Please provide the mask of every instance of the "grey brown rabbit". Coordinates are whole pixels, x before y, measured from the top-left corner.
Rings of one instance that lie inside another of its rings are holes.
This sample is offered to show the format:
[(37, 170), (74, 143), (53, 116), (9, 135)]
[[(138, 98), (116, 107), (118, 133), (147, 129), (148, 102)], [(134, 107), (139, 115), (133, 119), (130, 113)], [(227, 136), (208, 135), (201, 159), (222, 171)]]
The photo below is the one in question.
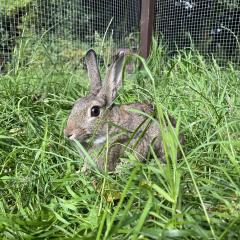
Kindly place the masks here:
[[(109, 68), (107, 72), (105, 81), (102, 82), (98, 68), (95, 51), (91, 49), (87, 52), (85, 59), (90, 81), (90, 94), (77, 100), (74, 105), (67, 122), (67, 125), (64, 131), (66, 137), (72, 140), (77, 140), (82, 143), (86, 143), (90, 146), (88, 150), (90, 154), (95, 154), (95, 161), (100, 170), (114, 171), (118, 163), (126, 148), (131, 149), (135, 152), (139, 160), (145, 161), (151, 143), (156, 154), (160, 159), (164, 159), (163, 144), (161, 140), (161, 132), (157, 121), (150, 121), (142, 112), (148, 115), (152, 115), (154, 111), (152, 104), (138, 103), (115, 105), (114, 101), (117, 95), (118, 91), (122, 85), (122, 79), (124, 60), (124, 52), (120, 52), (113, 63)], [(102, 152), (102, 154), (96, 155), (106, 144), (107, 140), (108, 149)], [(85, 163), (82, 171), (86, 171), (89, 166)], [(175, 127), (175, 120), (170, 118), (173, 126)], [(138, 112), (132, 110), (135, 108)]]

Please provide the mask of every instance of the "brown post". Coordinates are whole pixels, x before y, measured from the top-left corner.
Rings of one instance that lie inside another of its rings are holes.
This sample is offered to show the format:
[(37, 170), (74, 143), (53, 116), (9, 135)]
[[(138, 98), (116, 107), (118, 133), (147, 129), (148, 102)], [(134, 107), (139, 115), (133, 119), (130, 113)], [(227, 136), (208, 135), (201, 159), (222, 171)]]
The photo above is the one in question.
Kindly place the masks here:
[(144, 57), (145, 59), (149, 56), (151, 44), (152, 36), (153, 32), (154, 18), (154, 14), (155, 0), (142, 0), (141, 3), (141, 13), (140, 32), (140, 55)]

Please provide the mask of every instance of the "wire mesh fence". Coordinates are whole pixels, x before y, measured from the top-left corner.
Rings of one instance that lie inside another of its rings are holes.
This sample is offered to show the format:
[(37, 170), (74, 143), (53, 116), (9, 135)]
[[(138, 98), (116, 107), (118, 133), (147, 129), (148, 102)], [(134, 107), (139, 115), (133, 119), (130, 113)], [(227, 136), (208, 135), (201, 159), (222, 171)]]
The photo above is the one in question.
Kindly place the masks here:
[[(14, 52), (23, 46), (25, 47), (21, 54), (30, 55), (30, 51), (35, 51), (34, 45), (45, 42), (42, 51), (48, 51), (51, 55), (64, 60), (75, 58), (79, 58), (83, 56), (87, 48), (94, 47), (97, 52), (104, 51), (117, 51), (118, 48), (129, 48), (135, 51), (138, 49), (139, 41), (139, 25), (141, 13), (141, 0), (103, 0), (99, 1), (87, 0), (0, 0), (0, 70), (7, 62), (11, 62), (15, 57)], [(154, 25), (155, 33), (167, 47), (169, 54), (174, 54), (177, 50), (195, 48), (202, 54), (206, 56), (213, 56), (223, 62), (230, 60), (238, 63), (240, 59), (240, 46), (239, 42), (240, 28), (240, 1), (234, 0), (155, 0), (155, 21)], [(26, 46), (28, 42), (28, 49)]]
[(156, 6), (155, 10), (156, 14), (155, 19), (155, 31), (162, 36), (163, 41), (168, 47), (169, 52), (173, 53), (178, 49), (183, 49), (195, 48), (202, 54), (206, 56), (214, 56), (217, 60), (225, 62), (229, 60), (236, 62), (239, 62), (240, 58), (240, 47), (239, 43), (240, 31), (240, 1), (228, 0), (156, 0)]
[(140, 8), (140, 4), (139, 0), (124, 0), (120, 1), (116, 0), (104, 0), (100, 1), (86, 0), (0, 0), (0, 66), (3, 66), (5, 62), (11, 60), (14, 50), (26, 41), (39, 42), (44, 42), (52, 51), (56, 52), (58, 56), (81, 56), (84, 51), (80, 51), (89, 47), (93, 47), (104, 50), (105, 45), (112, 49), (123, 48), (137, 48), (138, 40)]

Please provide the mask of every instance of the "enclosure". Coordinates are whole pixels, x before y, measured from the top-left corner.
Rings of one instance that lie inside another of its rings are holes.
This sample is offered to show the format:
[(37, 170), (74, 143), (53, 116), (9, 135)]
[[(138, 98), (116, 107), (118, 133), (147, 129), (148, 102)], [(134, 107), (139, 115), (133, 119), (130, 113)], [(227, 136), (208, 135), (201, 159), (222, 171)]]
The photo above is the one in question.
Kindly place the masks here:
[[(172, 0), (168, 1), (160, 0), (151, 0), (142, 1), (145, 6), (141, 8), (141, 0), (127, 1), (107, 0), (101, 1), (79, 0), (64, 1), (60, 0), (51, 1), (47, 0), (1, 0), (0, 18), (1, 40), (0, 52), (1, 66), (3, 67), (6, 62), (14, 61), (14, 49), (18, 48), (22, 41), (32, 40), (40, 42), (50, 47), (50, 52), (63, 59), (76, 58), (81, 58), (84, 53), (84, 49), (91, 47), (99, 49), (99, 54), (108, 51), (115, 53), (116, 48), (128, 48), (135, 52), (138, 52), (140, 42), (144, 42), (146, 37), (151, 38), (152, 31), (148, 32), (148, 28), (154, 25), (154, 32), (160, 43), (167, 47), (169, 56), (175, 54), (178, 50), (195, 48), (202, 54), (209, 57), (213, 56), (222, 62), (230, 61), (239, 62), (239, 24), (240, 18), (239, 5), (239, 1), (203, 0), (191, 0), (187, 1), (179, 0)], [(148, 21), (150, 21), (149, 25), (143, 25)], [(151, 13), (148, 20), (148, 11)], [(140, 21), (142, 24), (142, 29), (140, 29)], [(142, 47), (144, 52), (146, 45)], [(145, 32), (150, 34), (144, 36)], [(140, 37), (140, 30), (143, 34)]]
[[(0, 0), (0, 164), (0, 239), (213, 239), (239, 239), (240, 179), (239, 155), (240, 151), (239, 70), (240, 1), (228, 0), (105, 0), (99, 1), (81, 0)], [(120, 104), (143, 102), (152, 103), (156, 111), (154, 117), (146, 116), (156, 122), (162, 131), (162, 139), (167, 162), (162, 163), (152, 149), (144, 163), (140, 162), (133, 149), (127, 149), (115, 173), (105, 173), (93, 168), (87, 176), (80, 172), (84, 160), (78, 153), (82, 150), (89, 161), (93, 159), (90, 153), (78, 142), (73, 143), (66, 139), (63, 133), (68, 115), (75, 101), (89, 92), (89, 84), (84, 57), (89, 48), (93, 48), (97, 53), (100, 70), (103, 80), (107, 69), (114, 59), (117, 52), (124, 50), (127, 54), (122, 86), (115, 103)], [(169, 115), (176, 119), (176, 128), (162, 124)], [(181, 144), (178, 140), (179, 133), (184, 134), (185, 143)], [(178, 160), (178, 151), (181, 156)]]

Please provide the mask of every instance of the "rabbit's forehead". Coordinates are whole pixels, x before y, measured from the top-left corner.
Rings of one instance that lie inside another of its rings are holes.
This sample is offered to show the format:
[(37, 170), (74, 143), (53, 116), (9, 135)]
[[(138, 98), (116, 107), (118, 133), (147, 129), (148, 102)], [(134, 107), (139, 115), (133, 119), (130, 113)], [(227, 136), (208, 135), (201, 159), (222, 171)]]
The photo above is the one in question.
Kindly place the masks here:
[(86, 96), (88, 97), (84, 97), (79, 99), (75, 102), (74, 107), (80, 108), (81, 109), (85, 109), (89, 108), (93, 106), (99, 106), (101, 107), (105, 106), (105, 101), (103, 99), (99, 98), (96, 96)]

